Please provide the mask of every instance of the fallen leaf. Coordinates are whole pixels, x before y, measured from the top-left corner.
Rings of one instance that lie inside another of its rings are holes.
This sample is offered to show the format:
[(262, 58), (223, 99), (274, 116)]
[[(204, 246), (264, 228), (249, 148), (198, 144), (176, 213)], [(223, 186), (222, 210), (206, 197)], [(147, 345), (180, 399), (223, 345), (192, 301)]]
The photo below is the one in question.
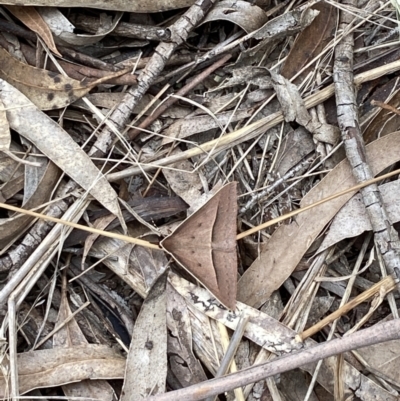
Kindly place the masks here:
[[(68, 3), (64, 0), (24, 0), (24, 6), (39, 6), (62, 7), (86, 7), (93, 8), (141, 13), (150, 13), (183, 8), (188, 7), (194, 4), (195, 0), (158, 0), (136, 1), (128, 2), (125, 0), (109, 0), (105, 2), (102, 0), (68, 0)], [(20, 0), (8, 0), (6, 1), (0, 1), (0, 4), (12, 4), (19, 5), (21, 4)]]
[[(86, 344), (88, 345), (78, 347), (49, 349), (25, 352), (17, 355), (19, 389), (21, 395), (37, 388), (45, 388), (58, 386), (87, 379), (95, 380), (100, 379), (122, 379), (125, 367), (125, 359), (121, 356), (113, 349), (104, 345)], [(7, 390), (9, 387), (4, 377), (0, 377), (0, 396), (4, 398), (7, 397)]]
[(184, 299), (171, 285), (167, 285), (167, 293), (168, 297), (167, 308), (167, 325), (169, 329), (168, 339), (168, 343), (169, 366), (176, 379), (183, 388), (193, 384), (202, 382), (207, 380), (204, 370), (198, 360), (195, 356), (192, 349), (192, 333), (189, 310)]
[(87, 155), (71, 137), (68, 133), (49, 117), (42, 112), (27, 98), (15, 88), (4, 80), (0, 79), (0, 98), (4, 105), (10, 127), (30, 141), (43, 153), (83, 188), (91, 193), (96, 200), (97, 200), (112, 213), (119, 217), (122, 215), (119, 206), (116, 193), (107, 180)]
[[(82, 397), (88, 399), (96, 399), (102, 401), (113, 401), (114, 390), (106, 380), (83, 380), (78, 383), (74, 383), (66, 384), (62, 386), (65, 396), (70, 398), (77, 397)], [(53, 344), (54, 348), (62, 348), (67, 349), (76, 346), (84, 346), (89, 344), (81, 330), (75, 319), (73, 318), (58, 331), (53, 335)], [(64, 271), (62, 286), (61, 302), (57, 319), (56, 325), (60, 324), (70, 317), (72, 313), (68, 303), (66, 283), (66, 276)]]
[(110, 79), (124, 74), (126, 71), (115, 73), (99, 79), (86, 82), (82, 81), (78, 81), (60, 74), (34, 67), (21, 62), (16, 59), (0, 46), (0, 77), (18, 89), (25, 95), (38, 107), (43, 110), (57, 109), (62, 108), (79, 99), (91, 90), (96, 85), (106, 82)]
[[(361, 194), (358, 193), (351, 198), (339, 211), (330, 224), (329, 230), (318, 250), (320, 252), (346, 238), (350, 238), (358, 236), (366, 231), (373, 231), (370, 222)], [(389, 218), (389, 223), (393, 224), (400, 221), (400, 199), (398, 195), (400, 192), (400, 185), (399, 181), (393, 181), (379, 186), (379, 190)]]
[(11, 5), (6, 8), (17, 18), (24, 24), (33, 31), (39, 35), (51, 51), (52, 51), (59, 56), (62, 57), (62, 56), (58, 51), (54, 42), (53, 36), (51, 31), (46, 23), (40, 14), (35, 7), (23, 5), (24, 6), (15, 5)]
[(239, 26), (248, 33), (252, 32), (258, 29), (267, 22), (267, 17), (265, 13), (261, 8), (254, 4), (251, 4), (242, 0), (237, 0), (233, 2), (229, 0), (224, 0), (216, 3), (215, 5), (207, 15), (203, 21), (202, 24), (212, 21), (218, 21), (222, 20), (229, 21)]
[[(319, 11), (317, 17), (297, 36), (296, 40), (291, 48), (289, 53), (284, 62), (280, 72), (285, 78), (290, 79), (299, 71), (301, 71), (308, 63), (319, 55), (322, 50), (324, 50), (328, 43), (333, 37), (337, 21), (337, 8), (326, 2), (321, 1), (311, 7), (311, 9)], [(315, 66), (311, 65), (304, 70), (296, 79), (294, 83), (304, 82), (303, 80)]]
[(167, 372), (167, 337), (166, 314), (166, 284), (169, 271), (165, 271), (158, 279), (153, 286), (143, 304), (133, 330), (131, 343), (127, 359), (124, 383), (122, 390), (121, 401), (137, 400), (165, 392)]
[[(259, 307), (268, 299), (274, 290), (278, 289), (291, 274), (309, 247), (324, 227), (336, 214), (341, 207), (354, 195), (350, 193), (298, 215), (293, 223), (288, 225), (282, 225), (276, 229), (271, 238), (267, 241), (265, 249), (246, 271), (239, 281), (238, 288), (238, 300), (252, 306)], [(315, 202), (330, 195), (355, 185), (354, 179), (347, 161), (343, 161), (337, 166), (317, 185), (304, 197), (301, 203), (302, 207)], [(400, 132), (395, 132), (374, 142), (367, 146), (367, 155), (374, 176), (400, 159)]]

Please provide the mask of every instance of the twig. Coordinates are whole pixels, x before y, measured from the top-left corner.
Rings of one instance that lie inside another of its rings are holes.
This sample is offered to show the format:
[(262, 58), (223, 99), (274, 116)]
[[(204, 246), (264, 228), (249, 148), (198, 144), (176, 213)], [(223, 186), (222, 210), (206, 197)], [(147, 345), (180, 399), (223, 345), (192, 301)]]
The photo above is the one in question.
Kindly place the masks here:
[[(35, 212), (0, 202), (0, 207), (8, 210), (28, 215), (45, 220), (58, 223), (92, 233), (108, 237), (122, 240), (131, 243), (149, 248), (160, 250), (161, 248), (157, 245), (147, 241), (116, 233), (101, 230), (91, 227), (85, 226), (80, 224)], [(243, 232), (237, 235), (236, 239), (238, 240), (273, 225), (299, 214), (307, 210), (311, 209), (329, 201), (344, 195), (358, 190), (372, 184), (400, 173), (400, 169), (391, 172), (356, 185), (347, 189), (320, 200), (314, 203), (299, 209), (293, 211)]]
[[(357, 183), (372, 179), (373, 175), (367, 159), (365, 145), (360, 128), (358, 118), (358, 110), (353, 81), (353, 51), (354, 43), (353, 32), (346, 32), (351, 26), (353, 18), (349, 13), (341, 10), (341, 20), (339, 28), (344, 34), (343, 38), (336, 48), (333, 79), (334, 77), (338, 123), (341, 131), (347, 157)], [(400, 240), (397, 232), (390, 223), (387, 212), (377, 184), (373, 184), (360, 190), (378, 247), (389, 273), (395, 273), (398, 279), (400, 276)], [(354, 0), (347, 0), (343, 4), (354, 6)]]
[[(194, 88), (212, 73), (226, 63), (232, 56), (229, 54), (223, 57), (214, 63), (209, 67), (203, 71), (182, 88), (175, 94), (178, 96), (185, 96), (188, 92)], [(131, 129), (128, 133), (128, 139), (132, 140), (141, 132), (140, 129), (144, 129), (150, 125), (154, 121), (171, 106), (178, 101), (178, 98), (171, 96), (165, 101), (150, 115), (140, 124), (138, 128)]]
[[(143, 164), (139, 167), (131, 167), (119, 172), (108, 174), (107, 179), (112, 182), (142, 173), (142, 171), (149, 171), (197, 156), (202, 155), (212, 150), (216, 153), (221, 151), (227, 148), (254, 138), (280, 123), (284, 120), (282, 112), (276, 112), (249, 125), (226, 135), (221, 138), (215, 139), (183, 152), (177, 155), (173, 155), (149, 164)], [(358, 86), (363, 83), (373, 80), (385, 75), (390, 74), (400, 69), (400, 60), (396, 61), (357, 75), (354, 79), (354, 85)], [(334, 84), (332, 84), (312, 95), (308, 96), (305, 100), (306, 108), (314, 107), (330, 98), (335, 92)]]
[(277, 374), (292, 370), (318, 360), (359, 348), (368, 346), (400, 338), (400, 318), (389, 322), (382, 323), (342, 338), (323, 343), (291, 355), (288, 355), (269, 363), (263, 364), (240, 371), (221, 378), (211, 380), (182, 389), (151, 397), (144, 399), (147, 401), (174, 401), (178, 399), (181, 401), (196, 401), (231, 390), (238, 387), (247, 385)]
[[(164, 68), (166, 63), (178, 46), (184, 42), (189, 34), (198, 24), (217, 0), (197, 0), (174, 24), (169, 27), (171, 34), (171, 43), (161, 42), (155, 50), (153, 55), (144, 69), (137, 78), (138, 84), (127, 92), (123, 100), (111, 115), (110, 119), (117, 129), (123, 130), (134, 108)], [(102, 156), (106, 154), (113, 141), (113, 132), (106, 126), (98, 137), (90, 152), (90, 156)]]
[(296, 336), (296, 340), (300, 342), (310, 337), (315, 334), (319, 331), (324, 327), (340, 317), (346, 314), (357, 306), (366, 301), (373, 296), (380, 292), (383, 286), (386, 293), (395, 289), (397, 284), (392, 276), (388, 276), (383, 279), (371, 287), (369, 290), (365, 291), (338, 309), (334, 312), (327, 316), (316, 324), (301, 333)]

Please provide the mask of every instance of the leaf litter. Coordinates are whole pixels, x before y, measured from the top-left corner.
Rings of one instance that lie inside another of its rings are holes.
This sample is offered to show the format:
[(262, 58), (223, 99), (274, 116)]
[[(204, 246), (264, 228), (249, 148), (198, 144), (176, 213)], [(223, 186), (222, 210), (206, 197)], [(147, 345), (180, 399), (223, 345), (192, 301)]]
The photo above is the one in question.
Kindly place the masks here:
[[(205, 398), (196, 386), (215, 375), (224, 356), (226, 334), (233, 335), (242, 315), (249, 320), (230, 370), (240, 377), (246, 368), (309, 349), (362, 327), (380, 328), (378, 323), (398, 318), (396, 292), (384, 294), (385, 283), (373, 295), (365, 293), (388, 274), (382, 246), (370, 239), (371, 225), (365, 200), (355, 190), (273, 226), (260, 228), (263, 223), (355, 186), (356, 182), (344, 151), (345, 129), (340, 123), (341, 115), (332, 97), (338, 63), (348, 61), (337, 53), (344, 33), (336, 28), (336, 15), (354, 17), (344, 36), (345, 41), (355, 31), (364, 33), (356, 40), (352, 55), (357, 85), (349, 80), (342, 91), (357, 91), (356, 107), (366, 149), (364, 160), (374, 175), (396, 169), (399, 160), (398, 101), (398, 49), (389, 43), (397, 28), (393, 5), (373, 2), (345, 3), (302, 1), (289, 8), (285, 1), (276, 6), (268, 1), (203, 1), (159, 0), (144, 2), (44, 1), (4, 2), (0, 28), (1, 171), (1, 202), (61, 218), (69, 209), (80, 208), (81, 225), (138, 237), (151, 248), (75, 229), (56, 246), (42, 249), (52, 238), (50, 223), (32, 216), (3, 211), (0, 222), (1, 315), (2, 355), (1, 396), (51, 395), (51, 387), (64, 396), (103, 399), (179, 399), (179, 389), (192, 386), (191, 399)], [(365, 400), (398, 398), (397, 358), (386, 355), (384, 342), (347, 353), (343, 361), (332, 358), (302, 368), (256, 382), (247, 381), (239, 393), (231, 386), (219, 399), (294, 399), (296, 390), (305, 399), (334, 399), (336, 392)], [(380, 186), (382, 206), (390, 217), (381, 224), (395, 231), (399, 220), (398, 183), (392, 178)], [(297, 339), (334, 311), (339, 319), (302, 342)], [(152, 114), (179, 91), (197, 83), (173, 105), (151, 120)], [(232, 57), (205, 78), (199, 74), (228, 53)], [(365, 295), (367, 302), (355, 305), (350, 302)], [(391, 343), (392, 356), (397, 354), (398, 340)], [(137, 130), (147, 116), (151, 124)], [(189, 21), (197, 21), (193, 27), (181, 29)], [(30, 266), (39, 248), (42, 256)], [(395, 241), (387, 244), (398, 252)], [(237, 195), (228, 189), (237, 186)], [(296, 382), (297, 389), (286, 384)]]

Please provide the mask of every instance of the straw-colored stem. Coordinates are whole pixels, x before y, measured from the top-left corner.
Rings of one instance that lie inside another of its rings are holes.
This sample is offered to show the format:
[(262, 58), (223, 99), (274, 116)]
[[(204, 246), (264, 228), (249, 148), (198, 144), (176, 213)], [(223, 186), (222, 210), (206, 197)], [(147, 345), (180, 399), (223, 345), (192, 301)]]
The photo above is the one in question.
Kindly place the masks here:
[(0, 202), (0, 207), (8, 210), (38, 218), (56, 223), (62, 224), (68, 226), (85, 231), (96, 234), (112, 238), (119, 239), (131, 243), (145, 247), (153, 249), (161, 249), (158, 245), (150, 243), (150, 242), (136, 238), (112, 232), (109, 232), (86, 226), (76, 223), (65, 220), (60, 219), (50, 216), (17, 207)]
[[(147, 241), (132, 237), (112, 232), (105, 231), (71, 222), (21, 208), (3, 203), (0, 202), (0, 207), (8, 210), (53, 222), (61, 224), (92, 233), (112, 238), (118, 239), (141, 246), (153, 249), (161, 249), (159, 245), (151, 243)], [(284, 215), (252, 228), (237, 235), (236, 239), (238, 240), (289, 218), (341, 196), (351, 192), (354, 192), (369, 185), (390, 177), (400, 173), (400, 169), (398, 169), (386, 174), (359, 184), (345, 190), (332, 195), (305, 207), (295, 210)]]
[(314, 203), (304, 207), (293, 211), (274, 219), (270, 220), (267, 222), (252, 228), (237, 235), (236, 239), (238, 240), (278, 223), (322, 204), (329, 201), (344, 195), (358, 190), (367, 186), (375, 183), (400, 173), (400, 169), (391, 172), (370, 180), (364, 182), (320, 200)]

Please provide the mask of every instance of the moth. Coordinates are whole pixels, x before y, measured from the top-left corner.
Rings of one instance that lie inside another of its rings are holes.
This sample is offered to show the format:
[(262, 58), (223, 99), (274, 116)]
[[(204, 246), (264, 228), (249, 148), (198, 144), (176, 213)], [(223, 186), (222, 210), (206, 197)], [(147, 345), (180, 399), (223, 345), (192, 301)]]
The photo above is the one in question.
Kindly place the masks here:
[(231, 310), (235, 309), (237, 289), (237, 264), (236, 243), (237, 221), (237, 182), (231, 182), (223, 187), (206, 203), (199, 209), (185, 220), (167, 237), (160, 242), (161, 247), (174, 258), (176, 262), (186, 270), (205, 287), (225, 306)]

